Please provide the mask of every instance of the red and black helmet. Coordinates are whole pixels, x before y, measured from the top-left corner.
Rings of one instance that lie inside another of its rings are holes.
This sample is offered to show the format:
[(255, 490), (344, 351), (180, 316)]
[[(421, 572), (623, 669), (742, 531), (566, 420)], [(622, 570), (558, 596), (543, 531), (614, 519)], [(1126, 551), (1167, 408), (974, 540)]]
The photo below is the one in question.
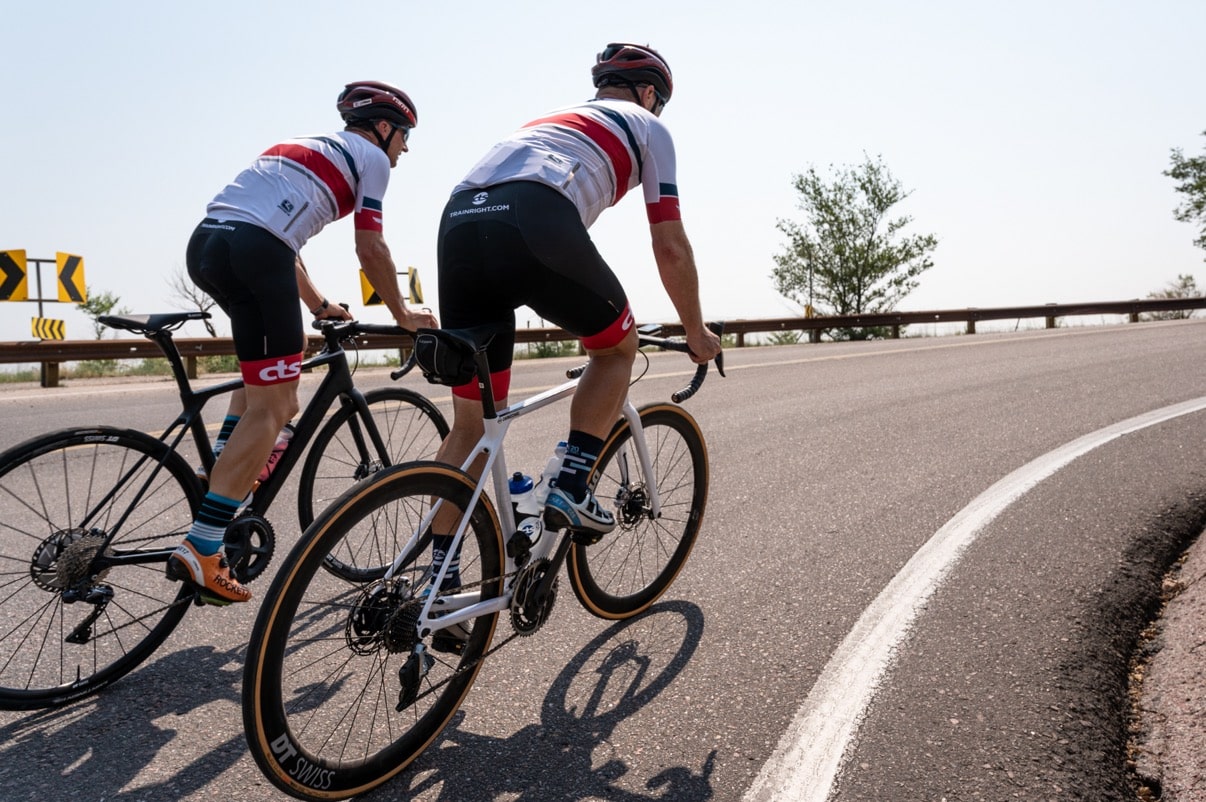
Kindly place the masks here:
[(628, 43), (610, 43), (598, 54), (596, 62), (592, 69), (592, 76), (595, 87), (618, 82), (629, 84), (652, 84), (663, 104), (669, 101), (673, 90), (672, 74), (668, 64), (663, 57), (650, 47)]
[(386, 84), (373, 81), (361, 81), (348, 84), (337, 99), (337, 110), (346, 123), (386, 120), (395, 126), (408, 129), (417, 126), (417, 111), (413, 103), (405, 92)]

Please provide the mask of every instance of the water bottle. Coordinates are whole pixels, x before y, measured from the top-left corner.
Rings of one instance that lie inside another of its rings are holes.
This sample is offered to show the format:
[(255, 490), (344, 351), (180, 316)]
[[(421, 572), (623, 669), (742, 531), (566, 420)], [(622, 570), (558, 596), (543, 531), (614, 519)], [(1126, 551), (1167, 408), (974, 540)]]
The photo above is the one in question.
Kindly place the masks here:
[(279, 434), (272, 451), (265, 465), (262, 469), (257, 480), (260, 483), (267, 481), (282, 456), (287, 449), (294, 433), (294, 428), (291, 423), (286, 423)]
[[(535, 484), (532, 478), (520, 472), (515, 472), (508, 481), (518, 531), (526, 537), (528, 549), (539, 540), (543, 530), (543, 524), (540, 517), (540, 506), (536, 501)], [(509, 544), (509, 550), (514, 547)]]
[(548, 495), (551, 483), (559, 475), (565, 456), (567, 445), (566, 441), (560, 441), (553, 454), (547, 462), (539, 483), (536, 488), (536, 499), (538, 508), (543, 508)]
[(515, 472), (509, 479), (509, 490), (511, 495), (512, 505), (516, 520), (519, 520), (527, 516), (536, 514), (539, 510), (533, 492), (535, 484), (532, 478), (520, 472)]

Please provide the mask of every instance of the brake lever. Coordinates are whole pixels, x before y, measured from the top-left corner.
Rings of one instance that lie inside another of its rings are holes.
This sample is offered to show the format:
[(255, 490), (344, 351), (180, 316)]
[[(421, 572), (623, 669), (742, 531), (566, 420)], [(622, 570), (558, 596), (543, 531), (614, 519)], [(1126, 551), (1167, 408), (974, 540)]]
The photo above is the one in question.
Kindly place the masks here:
[[(714, 363), (717, 371), (721, 377), (727, 377), (724, 370), (723, 353), (723, 349), (714, 359)], [(722, 321), (719, 321), (706, 324), (708, 328), (719, 337), (723, 336), (724, 324)]]

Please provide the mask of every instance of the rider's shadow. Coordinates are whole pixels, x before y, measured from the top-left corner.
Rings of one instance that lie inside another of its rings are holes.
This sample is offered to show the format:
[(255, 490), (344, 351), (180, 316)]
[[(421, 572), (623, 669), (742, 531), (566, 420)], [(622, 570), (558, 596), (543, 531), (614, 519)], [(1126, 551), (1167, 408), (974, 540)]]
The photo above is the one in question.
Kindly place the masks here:
[[(207, 646), (175, 651), (139, 669), (137, 675), (83, 702), (62, 709), (38, 711), (0, 728), (0, 796), (7, 802), (53, 799), (57, 801), (178, 799), (198, 791), (245, 756), (246, 749), (241, 731), (234, 726), (231, 737), (191, 764), (170, 772), (157, 782), (146, 783), (145, 769), (178, 737), (185, 737), (196, 721), (196, 709), (211, 702), (238, 701), (244, 646), (225, 652)], [(178, 719), (182, 730), (169, 726)], [(168, 715), (169, 727), (160, 725)]]
[(450, 802), (487, 802), (501, 797), (518, 802), (569, 802), (586, 799), (605, 799), (626, 802), (694, 802), (713, 798), (711, 780), (716, 750), (703, 757), (699, 770), (688, 766), (670, 767), (646, 778), (639, 777), (640, 768), (606, 752), (619, 724), (647, 707), (681, 673), (698, 646), (703, 629), (703, 612), (692, 603), (676, 601), (658, 604), (638, 618), (613, 625), (589, 643), (559, 674), (542, 705), (541, 723), (530, 725), (503, 739), (480, 735), (460, 729), (465, 717), (460, 712), (436, 743), (405, 773), (362, 800), (393, 800), (438, 790), (438, 799)]

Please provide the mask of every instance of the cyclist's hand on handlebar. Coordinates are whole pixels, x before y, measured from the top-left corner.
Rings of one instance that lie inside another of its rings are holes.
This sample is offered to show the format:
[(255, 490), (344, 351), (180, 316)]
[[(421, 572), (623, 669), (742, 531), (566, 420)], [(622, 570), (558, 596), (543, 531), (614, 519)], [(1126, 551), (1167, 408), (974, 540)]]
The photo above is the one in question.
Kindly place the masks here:
[(315, 316), (315, 320), (340, 320), (347, 321), (354, 320), (346, 304), (329, 304)]
[(702, 326), (698, 329), (686, 332), (686, 338), (692, 361), (698, 364), (706, 363), (721, 353), (721, 342), (720, 337), (707, 327)]
[(438, 322), (431, 310), (426, 308), (420, 309), (415, 309), (407, 308), (403, 318), (398, 318), (396, 322), (401, 327), (409, 331), (415, 331), (420, 328), (439, 328)]

